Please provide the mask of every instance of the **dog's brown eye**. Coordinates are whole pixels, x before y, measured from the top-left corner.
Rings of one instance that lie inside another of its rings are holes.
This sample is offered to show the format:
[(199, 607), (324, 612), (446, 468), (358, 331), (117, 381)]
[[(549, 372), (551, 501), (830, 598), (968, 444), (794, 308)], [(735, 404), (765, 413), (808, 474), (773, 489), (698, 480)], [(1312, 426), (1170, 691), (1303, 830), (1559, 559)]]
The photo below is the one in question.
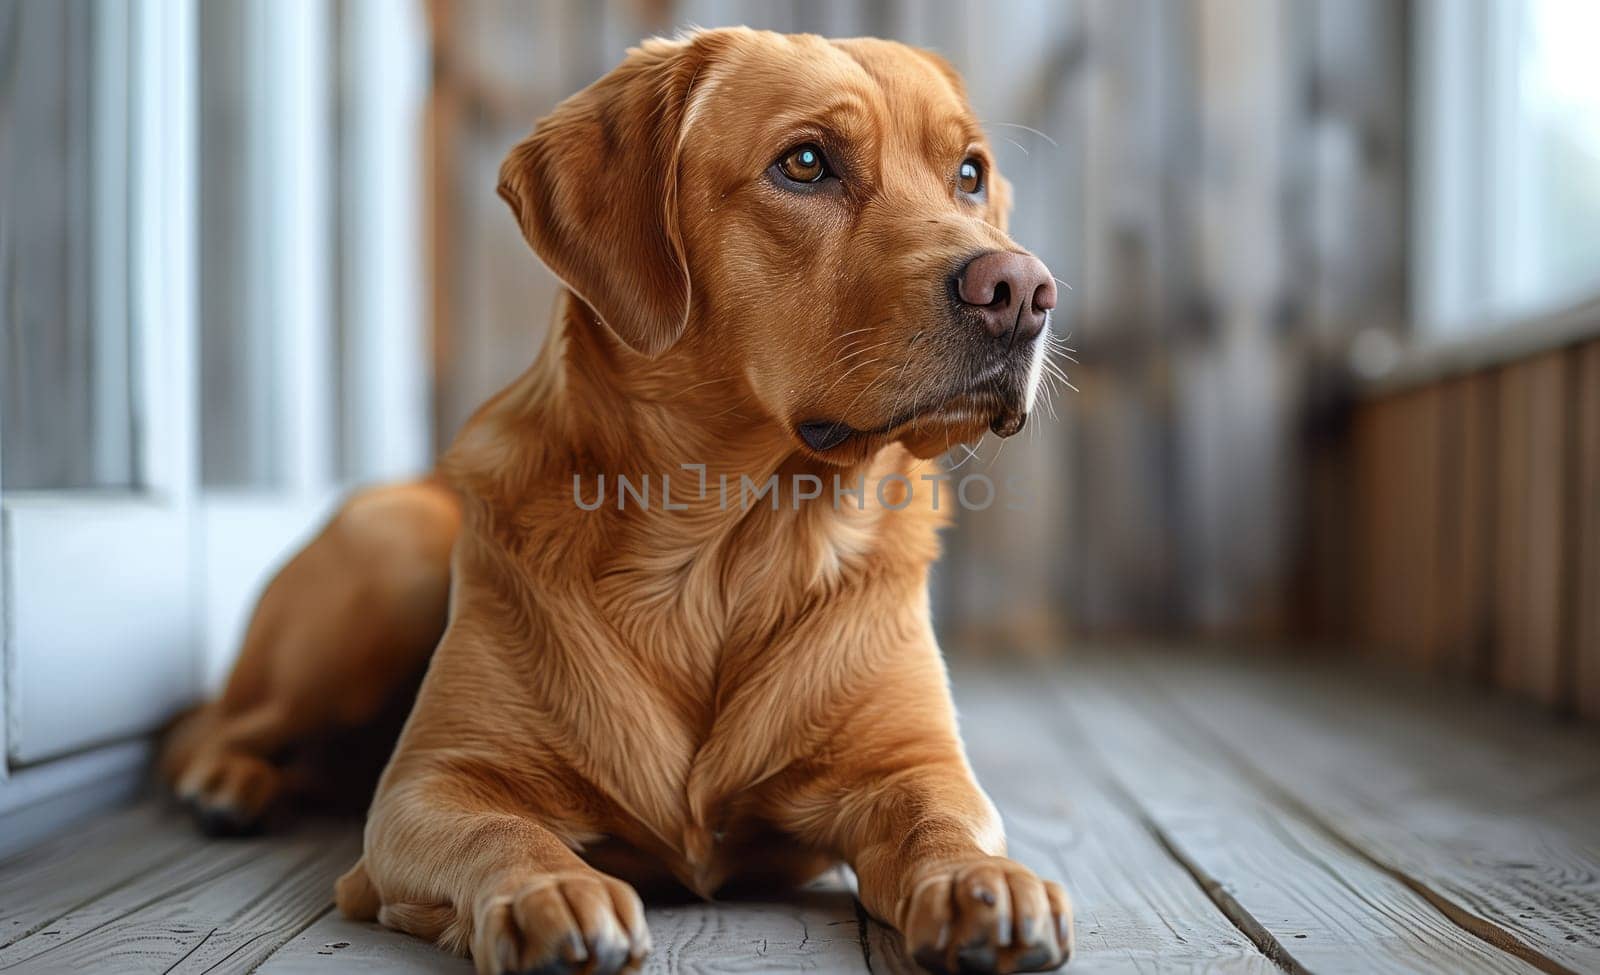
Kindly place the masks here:
[(958, 187), (963, 193), (976, 194), (983, 188), (983, 169), (980, 161), (970, 158), (962, 162), (958, 172)]
[(786, 178), (799, 183), (814, 183), (819, 182), (830, 174), (826, 161), (819, 147), (811, 144), (807, 144), (792, 149), (778, 163), (779, 170)]

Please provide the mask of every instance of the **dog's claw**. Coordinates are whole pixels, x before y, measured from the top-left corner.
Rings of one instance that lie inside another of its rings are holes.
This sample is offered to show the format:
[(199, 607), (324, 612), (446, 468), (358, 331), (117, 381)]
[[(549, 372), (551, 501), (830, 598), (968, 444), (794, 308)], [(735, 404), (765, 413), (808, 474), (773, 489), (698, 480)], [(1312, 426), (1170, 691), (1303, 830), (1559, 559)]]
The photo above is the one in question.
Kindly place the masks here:
[(1071, 915), (1067, 900), (1058, 885), (1041, 880), (1029, 870), (1009, 860), (988, 857), (942, 868), (940, 873), (919, 883), (903, 923), (912, 956), (923, 968), (948, 975), (1002, 975), (1006, 973), (1053, 970), (1063, 964), (1071, 952)]
[(648, 940), (629, 926), (629, 920), (642, 927), (642, 908), (634, 891), (620, 881), (598, 873), (574, 873), (536, 879), (512, 893), (492, 896), (480, 905), (478, 929), (474, 932), (473, 954), (480, 972), (502, 975), (614, 975), (637, 970)]
[(258, 835), (264, 830), (260, 818), (247, 817), (236, 810), (221, 807), (209, 806), (195, 800), (189, 800), (183, 804), (201, 833), (210, 838), (242, 838)]

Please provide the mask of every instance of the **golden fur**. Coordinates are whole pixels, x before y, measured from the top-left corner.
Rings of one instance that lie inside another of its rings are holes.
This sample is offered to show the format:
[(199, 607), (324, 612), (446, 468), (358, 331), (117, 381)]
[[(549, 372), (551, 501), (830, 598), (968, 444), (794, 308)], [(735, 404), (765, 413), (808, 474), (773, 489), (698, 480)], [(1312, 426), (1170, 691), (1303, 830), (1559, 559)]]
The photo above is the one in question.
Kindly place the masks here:
[[(677, 883), (707, 897), (733, 882), (799, 883), (842, 859), (854, 868), (865, 908), (903, 932), (915, 956), (930, 968), (1003, 971), (1054, 968), (1070, 949), (1070, 913), (1062, 890), (1006, 858), (999, 817), (974, 780), (963, 752), (928, 611), (927, 576), (945, 514), (931, 507), (924, 459), (981, 435), (996, 414), (1021, 415), (1032, 389), (947, 393), (962, 337), (943, 281), (972, 252), (1019, 249), (1003, 232), (1008, 196), (955, 73), (934, 55), (878, 40), (832, 41), (735, 29), (646, 42), (603, 79), (562, 104), (505, 161), (501, 188), (533, 247), (570, 289), (537, 362), (466, 424), (433, 481), (360, 492), (266, 590), (225, 694), (180, 723), (164, 759), (174, 787), (216, 826), (250, 825), (279, 797), (320, 774), (297, 761), (301, 744), (365, 729), (431, 664), (370, 806), (363, 857), (338, 884), (339, 908), (472, 954), (480, 972), (632, 970), (649, 946), (636, 886)], [(804, 141), (826, 145), (849, 175), (815, 193), (780, 186), (768, 169), (785, 148)], [(860, 431), (835, 448), (813, 450), (795, 428), (823, 416)], [(954, 170), (968, 156), (986, 164), (985, 195), (953, 193)], [(648, 478), (650, 503), (617, 506), (617, 477)], [(776, 473), (776, 496), (737, 504), (741, 475), (760, 485)], [(594, 511), (575, 504), (574, 477), (591, 500), (603, 474), (612, 490)], [(826, 485), (819, 500), (796, 497), (796, 474)], [(868, 490), (833, 504), (834, 476)], [(723, 474), (736, 486), (726, 506), (715, 486)], [(681, 511), (661, 505), (663, 474)]]

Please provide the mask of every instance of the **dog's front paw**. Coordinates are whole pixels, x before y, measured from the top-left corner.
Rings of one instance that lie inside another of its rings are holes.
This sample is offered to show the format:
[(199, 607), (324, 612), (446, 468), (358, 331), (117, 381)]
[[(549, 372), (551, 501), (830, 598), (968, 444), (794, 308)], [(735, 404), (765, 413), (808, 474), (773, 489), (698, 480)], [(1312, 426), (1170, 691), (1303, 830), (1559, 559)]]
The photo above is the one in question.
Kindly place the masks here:
[(636, 971), (651, 946), (641, 903), (629, 885), (596, 872), (547, 875), (510, 893), (487, 897), (480, 902), (475, 913), (472, 953), (478, 973), (485, 975), (561, 975), (582, 972), (588, 975), (608, 975)]
[(1072, 916), (1069, 902), (1060, 884), (1041, 880), (1032, 871), (1006, 858), (990, 857), (939, 866), (919, 880), (908, 899), (900, 927), (915, 961), (935, 973), (1001, 973), (1054, 970), (1065, 962), (1072, 952)]

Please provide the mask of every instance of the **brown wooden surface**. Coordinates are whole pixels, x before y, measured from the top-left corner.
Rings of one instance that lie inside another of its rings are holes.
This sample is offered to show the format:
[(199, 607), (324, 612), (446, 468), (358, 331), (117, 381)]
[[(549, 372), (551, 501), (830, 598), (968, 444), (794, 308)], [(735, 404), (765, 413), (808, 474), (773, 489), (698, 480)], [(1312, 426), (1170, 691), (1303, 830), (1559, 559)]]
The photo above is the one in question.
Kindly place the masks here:
[(1289, 669), (1281, 662), (1166, 657), (1141, 661), (1135, 682), (1177, 721), (1178, 734), (1215, 751), (1233, 769), (1330, 837), (1368, 860), (1432, 904), (1440, 915), (1480, 939), (1550, 972), (1600, 971), (1600, 741), (1589, 728), (1546, 716), (1527, 703), (1439, 689), (1393, 674), (1356, 672), (1335, 664)]
[(1499, 479), (1501, 504), (1497, 551), (1497, 627), (1494, 675), (1497, 685), (1553, 706), (1561, 701), (1561, 618), (1562, 522), (1566, 419), (1563, 353), (1554, 353), (1506, 368), (1502, 382)]
[(1192, 732), (1171, 706), (1162, 706), (1136, 676), (1115, 672), (1099, 676), (1097, 692), (1072, 694), (1071, 720), (1084, 729), (1117, 727), (1119, 734), (1094, 737), (1094, 748), (1107, 771), (1145, 811), (1152, 826), (1192, 872), (1211, 886), (1218, 905), (1276, 961), (1290, 971), (1352, 970), (1377, 973), (1425, 971), (1535, 973), (1538, 969), (1493, 947), (1454, 924), (1417, 893), (1322, 828), (1295, 805), (1240, 771), (1220, 752)]
[[(953, 682), (972, 763), (1005, 819), (1013, 855), (1066, 884), (1074, 897), (1079, 951), (1069, 972), (1571, 972), (1600, 970), (1600, 742), (1586, 729), (1545, 717), (1531, 706), (1343, 665), (1130, 650), (1075, 658), (1058, 667), (956, 672)], [(356, 826), (308, 823), (282, 836), (233, 842), (200, 840), (174, 810), (153, 802), (105, 817), (0, 864), (0, 972), (469, 972), (470, 965), (411, 937), (340, 919), (331, 907), (331, 881), (355, 853)], [(650, 906), (655, 947), (647, 972), (911, 972), (895, 934), (861, 914), (840, 874), (803, 893), (762, 902)]]
[(1438, 530), (1436, 568), (1439, 592), (1435, 607), (1440, 671), (1458, 677), (1485, 678), (1489, 671), (1492, 617), (1490, 604), (1494, 578), (1493, 535), (1495, 497), (1493, 480), (1496, 452), (1496, 383), (1493, 374), (1452, 379), (1442, 387)]
[(1377, 397), (1357, 405), (1351, 424), (1347, 503), (1355, 515), (1355, 552), (1342, 588), (1350, 593), (1355, 646), (1413, 667), (1487, 682), (1561, 711), (1600, 717), (1600, 342), (1589, 341), (1500, 366)]
[(1355, 631), (1368, 651), (1383, 657), (1399, 657), (1418, 669), (1433, 669), (1441, 653), (1440, 580), (1442, 415), (1440, 390), (1428, 389), (1395, 396), (1369, 408), (1359, 415), (1356, 431), (1360, 485), (1357, 492), (1362, 557), (1355, 591), (1361, 595), (1358, 610), (1363, 622)]
[(1573, 539), (1576, 551), (1572, 585), (1567, 594), (1572, 605), (1574, 642), (1574, 673), (1578, 711), (1587, 718), (1600, 720), (1600, 343), (1594, 343), (1583, 351), (1577, 367), (1575, 461), (1575, 493), (1569, 508), (1575, 516)]
[(1403, 433), (1397, 421), (1398, 408), (1388, 400), (1370, 405), (1359, 411), (1353, 421), (1354, 459), (1352, 503), (1357, 510), (1356, 522), (1359, 542), (1353, 565), (1352, 608), (1358, 620), (1352, 632), (1364, 647), (1386, 650), (1394, 641), (1389, 602), (1396, 597), (1394, 587), (1385, 583), (1398, 575), (1387, 569), (1394, 561), (1393, 509), (1398, 505), (1398, 485), (1392, 478), (1390, 460), (1396, 451), (1393, 445)]

